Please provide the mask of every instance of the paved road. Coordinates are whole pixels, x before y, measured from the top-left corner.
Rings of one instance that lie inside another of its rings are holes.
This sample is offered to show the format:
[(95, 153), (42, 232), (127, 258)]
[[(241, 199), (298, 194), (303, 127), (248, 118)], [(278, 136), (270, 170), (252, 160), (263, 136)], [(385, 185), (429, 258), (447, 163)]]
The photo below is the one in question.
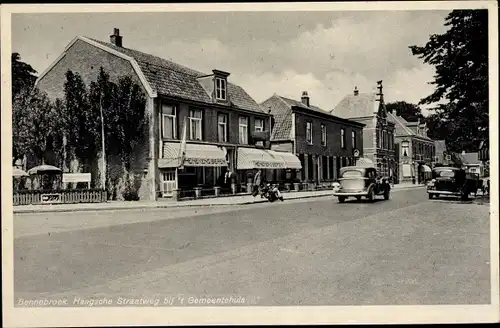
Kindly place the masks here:
[[(23, 233), (16, 233), (14, 249), (15, 267), (15, 299), (67, 299), (69, 303), (94, 297), (112, 299), (115, 306), (119, 297), (150, 299), (177, 305), (203, 301), (204, 297), (232, 297), (229, 305), (307, 305), (482, 304), (490, 302), (489, 207), (455, 201), (428, 200), (424, 188), (394, 192), (390, 201), (337, 203), (332, 197), (277, 203), (207, 209), (120, 211), (107, 213), (108, 223), (85, 229), (52, 227), (52, 232), (40, 229), (38, 235), (26, 228), (26, 222), (35, 217), (15, 216), (15, 231), (20, 226)], [(84, 222), (96, 222), (95, 212), (41, 214), (36, 217), (48, 222), (61, 221), (64, 216)], [(116, 224), (120, 219), (127, 224)]]

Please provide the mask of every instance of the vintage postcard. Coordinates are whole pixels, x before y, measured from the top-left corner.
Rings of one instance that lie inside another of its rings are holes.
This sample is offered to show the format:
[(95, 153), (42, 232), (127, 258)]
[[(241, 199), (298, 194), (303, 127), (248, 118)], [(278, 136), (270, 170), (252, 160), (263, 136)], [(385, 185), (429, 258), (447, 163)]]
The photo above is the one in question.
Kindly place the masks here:
[(249, 324), (436, 323), (497, 322), (499, 318), (498, 132), (498, 7), (495, 1), (401, 2), (306, 3), (1, 5), (2, 90), (2, 250), (4, 327)]

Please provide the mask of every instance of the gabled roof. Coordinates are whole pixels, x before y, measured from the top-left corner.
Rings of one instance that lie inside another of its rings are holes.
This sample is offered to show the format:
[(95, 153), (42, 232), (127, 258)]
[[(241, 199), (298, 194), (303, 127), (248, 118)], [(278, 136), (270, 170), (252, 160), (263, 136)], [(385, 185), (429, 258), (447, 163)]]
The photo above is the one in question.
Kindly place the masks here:
[(272, 130), (271, 136), (271, 140), (292, 140), (292, 111), (289, 105), (280, 97), (276, 94), (265, 100), (261, 105), (261, 107), (270, 109), (274, 119), (274, 126)]
[(343, 98), (330, 113), (331, 113), (337, 116), (349, 119), (350, 118), (356, 118), (367, 117), (372, 116), (377, 114), (379, 109), (379, 103), (376, 98), (376, 94), (372, 93), (360, 93), (357, 95), (348, 95)]
[(479, 159), (479, 154), (476, 152), (472, 153), (463, 153), (459, 154), (459, 156), (461, 160), (464, 165), (470, 164), (474, 165), (478, 165), (482, 163)]
[(411, 129), (407, 127), (407, 123), (408, 123), (403, 117), (394, 115), (393, 113), (389, 112), (387, 114), (387, 119), (395, 124), (396, 131), (395, 134), (396, 136), (401, 135), (405, 135), (411, 136), (416, 135)]
[(446, 144), (445, 140), (434, 140), (435, 152), (437, 154), (442, 154), (447, 151)]
[[(65, 52), (77, 41), (80, 40), (104, 50), (117, 55), (130, 61), (136, 72), (145, 86), (150, 96), (156, 96), (156, 94), (210, 104), (214, 103), (211, 97), (205, 90), (199, 82), (197, 78), (209, 75), (159, 57), (128, 48), (115, 46), (114, 44), (86, 37), (79, 36), (72, 40), (72, 42), (66, 47)], [(227, 90), (232, 106), (241, 109), (261, 113), (266, 113), (248, 93), (241, 87), (229, 82), (227, 84)], [(49, 71), (54, 64), (41, 74), (38, 80)], [(62, 58), (61, 55), (56, 62)], [(148, 91), (148, 86), (152, 89)]]
[(316, 106), (311, 105), (307, 106), (300, 101), (298, 101), (275, 94), (266, 100), (260, 106), (265, 109), (269, 108), (274, 118), (275, 122), (274, 128), (271, 135), (272, 140), (292, 140), (292, 122), (291, 118), (292, 114), (292, 107), (299, 108), (309, 112), (328, 116), (335, 120), (358, 126), (364, 126), (364, 124), (336, 116)]

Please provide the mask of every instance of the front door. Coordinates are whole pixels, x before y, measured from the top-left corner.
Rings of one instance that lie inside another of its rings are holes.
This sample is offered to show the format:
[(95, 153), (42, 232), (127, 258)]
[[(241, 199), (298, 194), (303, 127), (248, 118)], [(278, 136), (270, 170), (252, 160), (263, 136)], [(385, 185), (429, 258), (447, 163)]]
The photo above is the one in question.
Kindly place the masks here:
[(172, 169), (168, 170), (162, 171), (162, 187), (161, 189), (162, 193), (162, 197), (170, 197), (173, 195), (173, 191), (176, 187), (175, 169)]

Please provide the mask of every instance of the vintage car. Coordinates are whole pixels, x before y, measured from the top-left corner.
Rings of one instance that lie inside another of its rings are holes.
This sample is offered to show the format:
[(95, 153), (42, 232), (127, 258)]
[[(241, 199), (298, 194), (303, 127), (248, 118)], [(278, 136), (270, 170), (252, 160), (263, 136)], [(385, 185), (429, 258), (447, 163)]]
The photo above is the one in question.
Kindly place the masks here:
[(430, 199), (439, 197), (441, 195), (459, 197), (464, 200), (468, 199), (470, 194), (472, 193), (476, 194), (479, 186), (479, 178), (478, 174), (468, 173), (463, 169), (454, 167), (437, 167), (432, 170), (432, 179), (427, 186), (427, 192)]
[(349, 197), (354, 197), (359, 200), (363, 197), (373, 202), (375, 196), (383, 196), (385, 200), (388, 200), (390, 196), (390, 192), (391, 188), (387, 178), (383, 178), (378, 175), (375, 167), (361, 166), (348, 166), (340, 169), (340, 177), (338, 180), (340, 187), (336, 190), (334, 190), (333, 195), (337, 197), (339, 202), (342, 203)]

